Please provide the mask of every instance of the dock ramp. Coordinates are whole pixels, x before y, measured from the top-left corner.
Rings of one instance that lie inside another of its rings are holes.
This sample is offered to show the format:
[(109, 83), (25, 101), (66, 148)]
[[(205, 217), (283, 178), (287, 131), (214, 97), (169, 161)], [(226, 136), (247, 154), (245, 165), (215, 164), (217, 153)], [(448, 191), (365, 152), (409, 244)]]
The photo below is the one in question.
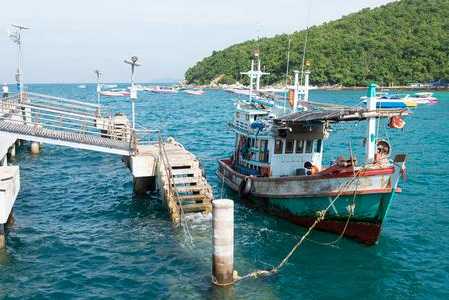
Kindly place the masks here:
[(213, 196), (212, 189), (208, 183), (199, 161), (196, 157), (185, 149), (180, 143), (176, 142), (173, 138), (169, 138), (166, 142), (161, 142), (159, 147), (160, 153), (160, 158), (158, 168), (158, 187), (161, 189), (163, 200), (169, 211), (171, 218), (174, 223), (180, 223), (185, 215), (193, 213), (201, 213), (206, 214), (211, 213)]

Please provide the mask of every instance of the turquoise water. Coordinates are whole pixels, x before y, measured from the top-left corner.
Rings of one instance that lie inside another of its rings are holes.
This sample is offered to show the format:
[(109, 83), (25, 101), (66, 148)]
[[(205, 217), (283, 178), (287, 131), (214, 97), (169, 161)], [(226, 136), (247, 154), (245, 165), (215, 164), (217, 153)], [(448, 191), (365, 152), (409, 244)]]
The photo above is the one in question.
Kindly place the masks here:
[[(118, 156), (45, 145), (40, 155), (31, 156), (26, 145), (12, 163), (20, 164), (22, 188), (15, 206), (16, 224), (9, 230), (7, 252), (0, 254), (0, 298), (13, 299), (36, 298), (82, 298), (209, 299), (315, 299), (319, 298), (354, 299), (448, 299), (449, 269), (449, 243), (448, 158), (449, 132), (446, 127), (449, 114), (449, 93), (436, 93), (442, 102), (432, 106), (420, 106), (407, 120), (405, 130), (384, 130), (384, 123), (378, 131), (391, 137), (394, 153), (408, 153), (408, 181), (401, 183), (403, 191), (393, 202), (379, 244), (371, 248), (343, 238), (335, 248), (307, 242), (297, 251), (280, 273), (269, 278), (243, 281), (226, 291), (214, 288), (210, 283), (211, 255), (210, 225), (204, 222), (194, 223), (192, 230), (194, 246), (187, 242), (181, 228), (173, 227), (157, 196), (135, 197), (132, 192), (131, 176)], [(233, 97), (221, 91), (210, 91), (204, 96), (139, 94), (137, 121), (146, 127), (161, 128), (166, 136), (173, 136), (201, 159), (217, 197), (221, 197), (221, 184), (215, 176), (216, 160), (231, 153), (234, 139), (226, 124), (232, 117)], [(248, 208), (237, 202), (235, 214), (235, 268), (241, 274), (278, 264), (302, 235), (304, 229)], [(335, 131), (325, 145), (326, 153), (325, 164), (339, 153), (348, 153), (348, 140), (360, 159), (365, 125), (353, 123), (335, 127)], [(29, 90), (48, 94), (95, 101), (95, 87), (91, 85), (82, 90), (73, 85), (32, 85)], [(365, 91), (313, 92), (311, 97), (321, 101), (355, 104)], [(128, 99), (104, 99), (103, 103), (116, 111), (130, 112)], [(327, 242), (336, 239), (334, 235), (316, 232), (311, 236), (316, 241)]]

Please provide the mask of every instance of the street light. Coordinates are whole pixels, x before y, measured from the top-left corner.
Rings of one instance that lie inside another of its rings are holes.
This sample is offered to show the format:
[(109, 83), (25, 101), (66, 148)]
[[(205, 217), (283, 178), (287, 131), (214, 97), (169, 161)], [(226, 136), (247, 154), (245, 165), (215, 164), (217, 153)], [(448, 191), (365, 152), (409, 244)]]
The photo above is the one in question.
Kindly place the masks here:
[(100, 79), (102, 75), (102, 72), (98, 70), (94, 70), (95, 75), (96, 73), (97, 81), (97, 104), (100, 105), (100, 96), (101, 88)]
[(20, 98), (21, 102), (22, 102), (23, 83), (22, 68), (22, 31), (30, 29), (29, 27), (21, 26), (22, 25), (11, 24), (14, 30), (9, 32), (9, 36), (14, 43), (17, 44), (18, 50), (18, 66), (16, 76), (16, 80), (18, 85)]
[(140, 66), (142, 65), (137, 63), (138, 59), (138, 57), (133, 55), (130, 59), (124, 60), (125, 63), (131, 65), (131, 80), (130, 97), (131, 101), (132, 119), (132, 125), (133, 131), (135, 128), (135, 102), (137, 99), (137, 91), (134, 84), (134, 74), (135, 68), (136, 66)]

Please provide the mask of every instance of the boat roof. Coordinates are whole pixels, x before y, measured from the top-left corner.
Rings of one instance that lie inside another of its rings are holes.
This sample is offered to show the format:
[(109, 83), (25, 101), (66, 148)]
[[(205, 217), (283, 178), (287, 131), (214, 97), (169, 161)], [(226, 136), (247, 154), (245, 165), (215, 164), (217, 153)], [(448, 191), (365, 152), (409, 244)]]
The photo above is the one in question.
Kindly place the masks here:
[(297, 112), (283, 116), (274, 120), (274, 124), (281, 125), (286, 123), (290, 124), (295, 123), (299, 124), (302, 123), (316, 123), (331, 122), (354, 121), (366, 120), (367, 118), (374, 117), (387, 117), (408, 115), (409, 113), (407, 109), (379, 109), (372, 111), (370, 111), (365, 108), (346, 108), (344, 109), (333, 109), (317, 110)]

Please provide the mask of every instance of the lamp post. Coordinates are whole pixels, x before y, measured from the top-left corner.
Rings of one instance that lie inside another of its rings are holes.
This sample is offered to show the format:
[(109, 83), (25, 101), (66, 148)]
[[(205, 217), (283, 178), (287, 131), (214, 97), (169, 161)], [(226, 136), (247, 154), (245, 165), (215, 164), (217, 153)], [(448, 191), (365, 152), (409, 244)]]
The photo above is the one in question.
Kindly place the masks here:
[(12, 24), (11, 26), (14, 28), (14, 32), (9, 32), (9, 36), (16, 45), (17, 43), (18, 51), (18, 66), (16, 76), (16, 80), (18, 85), (20, 101), (22, 102), (23, 83), (22, 64), (23, 57), (22, 56), (22, 31), (30, 29), (31, 28), (19, 25)]
[(131, 78), (130, 97), (131, 101), (132, 119), (132, 129), (135, 130), (135, 102), (137, 99), (137, 91), (134, 84), (134, 75), (135, 67), (141, 65), (136, 62), (138, 61), (138, 57), (136, 56), (132, 56), (131, 58), (124, 61), (127, 64), (131, 65)]
[(96, 88), (97, 94), (97, 104), (100, 105), (101, 87), (100, 81), (102, 74), (99, 70), (94, 70), (95, 75), (96, 73), (97, 81), (97, 90)]

